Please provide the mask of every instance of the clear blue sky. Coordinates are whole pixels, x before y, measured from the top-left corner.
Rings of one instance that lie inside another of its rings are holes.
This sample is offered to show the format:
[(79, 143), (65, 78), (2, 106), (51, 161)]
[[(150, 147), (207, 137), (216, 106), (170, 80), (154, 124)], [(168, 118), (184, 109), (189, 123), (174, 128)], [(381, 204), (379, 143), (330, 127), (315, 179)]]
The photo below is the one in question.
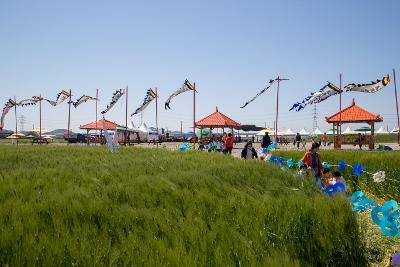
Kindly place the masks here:
[[(397, 69), (400, 84), (400, 1), (346, 1), (177, 1), (28, 1), (0, 1), (0, 98), (1, 104), (14, 95), (20, 99), (40, 94), (53, 99), (61, 89), (71, 88), (76, 97), (85, 94), (94, 95), (96, 87), (100, 89), (100, 108), (106, 107), (115, 89), (129, 86), (129, 111), (133, 112), (141, 103), (147, 88), (158, 86), (161, 103), (180, 86), (185, 78), (195, 81), (198, 89), (197, 119), (207, 115), (218, 107), (220, 111), (243, 124), (272, 125), (275, 117), (275, 86), (244, 109), (238, 108), (264, 87), (269, 79), (280, 75), (291, 79), (281, 84), (280, 105), (280, 128), (312, 129), (312, 106), (300, 112), (288, 112), (291, 105), (322, 86), (328, 80), (339, 85), (339, 73), (343, 72), (343, 85), (352, 82), (361, 83), (379, 79), (389, 73), (392, 79), (392, 68)], [(349, 105), (354, 96), (358, 105), (384, 117), (383, 125), (393, 129), (396, 119), (393, 80), (383, 91), (373, 94), (349, 93), (344, 95), (343, 106)], [(192, 124), (192, 95), (187, 93), (172, 100), (170, 111), (165, 111), (160, 102), (160, 127), (178, 130), (182, 119), (186, 131)], [(67, 103), (55, 108), (43, 103), (43, 128), (67, 128)], [(75, 131), (80, 124), (95, 120), (94, 102), (88, 102), (72, 111), (72, 125)], [(318, 105), (319, 125), (323, 130), (328, 128), (323, 117), (338, 111), (339, 97), (333, 97)], [(26, 118), (25, 129), (32, 129), (32, 125), (38, 126), (39, 116), (38, 106), (18, 109)], [(108, 113), (107, 118), (119, 122), (124, 122), (124, 105), (122, 100)], [(150, 126), (154, 126), (155, 105), (151, 104), (144, 113), (144, 121)], [(5, 122), (5, 128), (14, 128), (14, 114), (10, 112)], [(141, 116), (136, 116), (132, 120), (137, 124)]]

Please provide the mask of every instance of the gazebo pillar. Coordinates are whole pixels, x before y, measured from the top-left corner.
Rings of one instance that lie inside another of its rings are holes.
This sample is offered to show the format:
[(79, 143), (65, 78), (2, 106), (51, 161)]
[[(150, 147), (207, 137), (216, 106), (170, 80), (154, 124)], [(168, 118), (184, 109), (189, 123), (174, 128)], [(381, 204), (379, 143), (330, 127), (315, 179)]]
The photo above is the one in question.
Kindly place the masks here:
[(370, 122), (371, 129), (371, 133), (369, 143), (369, 149), (373, 150), (374, 148), (374, 124), (376, 124), (372, 121), (373, 122)]

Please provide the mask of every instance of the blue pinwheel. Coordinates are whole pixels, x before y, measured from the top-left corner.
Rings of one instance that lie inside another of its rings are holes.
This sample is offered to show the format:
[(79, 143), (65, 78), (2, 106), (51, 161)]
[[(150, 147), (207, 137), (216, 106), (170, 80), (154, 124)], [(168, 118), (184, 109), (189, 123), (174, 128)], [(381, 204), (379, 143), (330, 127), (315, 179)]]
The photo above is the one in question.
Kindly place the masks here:
[(326, 162), (322, 162), (322, 167), (325, 169), (330, 169), (330, 164)]
[(346, 168), (346, 164), (344, 160), (340, 160), (338, 164), (338, 167), (339, 171), (344, 172)]
[(360, 165), (362, 164), (357, 163), (353, 166), (352, 171), (352, 173), (357, 176), (359, 176), (363, 173), (364, 169), (364, 166)]
[(283, 165), (285, 162), (285, 158), (281, 157), (278, 158), (278, 163), (279, 165)]
[(303, 164), (304, 163), (300, 160), (298, 160), (296, 164), (299, 169)]
[(270, 160), (270, 161), (274, 163), (275, 162), (277, 161), (277, 157), (275, 155), (271, 155)]
[(288, 167), (291, 168), (294, 166), (294, 163), (292, 159), (291, 158), (286, 161)]
[[(394, 237), (399, 235), (400, 231), (399, 211), (397, 202), (395, 200), (391, 200), (386, 202), (383, 206), (378, 206), (374, 208), (371, 212), (371, 217), (375, 224), (377, 224), (380, 228), (382, 233), (387, 236)], [(381, 216), (378, 215), (381, 214)]]
[(365, 211), (369, 209), (371, 207), (375, 207), (376, 205), (376, 203), (372, 200), (368, 198), (360, 191), (357, 191), (353, 193), (350, 199), (350, 200), (352, 203), (352, 210), (355, 211)]
[(335, 195), (337, 193), (345, 193), (346, 191), (346, 187), (343, 183), (339, 182), (338, 182), (334, 184), (330, 184), (326, 186), (326, 187), (322, 189), (322, 192), (327, 194), (331, 197)]

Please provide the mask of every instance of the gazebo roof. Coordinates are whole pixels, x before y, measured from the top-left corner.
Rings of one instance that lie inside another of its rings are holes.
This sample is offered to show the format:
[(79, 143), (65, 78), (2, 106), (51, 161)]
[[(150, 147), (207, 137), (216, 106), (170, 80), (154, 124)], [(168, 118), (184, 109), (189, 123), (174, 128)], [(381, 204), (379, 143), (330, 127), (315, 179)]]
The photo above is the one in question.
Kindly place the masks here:
[(235, 127), (233, 128), (240, 127), (240, 124), (223, 114), (218, 111), (217, 107), (215, 112), (200, 120), (196, 122), (196, 126), (206, 127), (210, 127), (214, 128), (219, 127), (219, 128), (224, 127), (228, 128)]
[(115, 123), (107, 120), (105, 120), (107, 119), (102, 119), (97, 121), (97, 127), (96, 126), (96, 122), (92, 122), (87, 124), (82, 125), (81, 124), (79, 128), (81, 129), (92, 130), (96, 130), (96, 127), (98, 131), (103, 129), (103, 120), (105, 121), (105, 123), (107, 130), (113, 130), (119, 125)]
[(354, 98), (352, 104), (352, 105), (333, 115), (329, 117), (326, 117), (326, 121), (329, 123), (337, 123), (341, 121), (343, 123), (348, 123), (369, 122), (381, 122), (383, 119), (379, 114), (377, 115), (371, 113), (362, 108), (355, 104)]

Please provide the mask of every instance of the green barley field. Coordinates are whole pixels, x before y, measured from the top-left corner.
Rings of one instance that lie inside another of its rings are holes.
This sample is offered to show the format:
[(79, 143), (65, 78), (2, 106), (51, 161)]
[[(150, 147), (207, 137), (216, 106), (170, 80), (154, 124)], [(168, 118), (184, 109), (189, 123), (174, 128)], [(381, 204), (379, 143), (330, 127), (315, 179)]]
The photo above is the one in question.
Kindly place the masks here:
[(123, 148), (114, 156), (104, 147), (2, 146), (0, 156), (0, 265), (19, 266), (161, 266), (322, 266), (365, 266), (368, 259), (362, 239), (362, 233), (346, 199), (340, 196), (332, 200), (311, 190), (301, 190), (299, 178), (261, 162), (247, 162), (218, 154), (195, 152), (186, 153), (152, 149)]

